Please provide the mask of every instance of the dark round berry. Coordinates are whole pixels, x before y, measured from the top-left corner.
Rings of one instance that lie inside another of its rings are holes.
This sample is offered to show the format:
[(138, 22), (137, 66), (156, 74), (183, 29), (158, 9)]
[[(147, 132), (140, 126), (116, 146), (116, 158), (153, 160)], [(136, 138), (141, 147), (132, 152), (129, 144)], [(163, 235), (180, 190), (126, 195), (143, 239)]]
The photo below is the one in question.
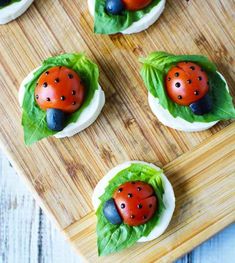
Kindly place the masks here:
[(138, 204), (137, 207), (139, 209), (141, 209), (143, 207), (142, 204)]
[(179, 82), (176, 82), (175, 85), (178, 89), (181, 85)]
[(125, 208), (125, 204), (123, 202), (121, 205), (121, 209), (124, 209)]
[(61, 96), (61, 100), (64, 101), (65, 100), (65, 96)]
[(128, 198), (132, 198), (133, 196), (133, 194), (132, 193), (128, 193)]
[(122, 0), (106, 0), (106, 3), (105, 8), (106, 6), (106, 11), (110, 14), (114, 15), (118, 15), (121, 14), (121, 13), (124, 9), (124, 4)]
[(45, 88), (48, 86), (47, 82), (44, 82), (43, 85), (44, 89)]
[(181, 101), (182, 97), (181, 95), (180, 95), (178, 95), (178, 99), (180, 99)]
[(179, 72), (176, 72), (175, 75), (175, 77), (178, 77), (180, 75)]

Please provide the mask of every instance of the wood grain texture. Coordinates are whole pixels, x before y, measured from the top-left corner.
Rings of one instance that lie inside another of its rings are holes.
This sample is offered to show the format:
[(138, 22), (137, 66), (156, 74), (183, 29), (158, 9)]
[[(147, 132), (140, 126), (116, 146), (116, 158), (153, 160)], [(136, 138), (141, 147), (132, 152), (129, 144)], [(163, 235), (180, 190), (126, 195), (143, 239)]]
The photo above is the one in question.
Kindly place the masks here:
[[(93, 21), (88, 13), (86, 1), (62, 1), (36, 0), (26, 14), (16, 21), (0, 28), (0, 83), (2, 90), (0, 101), (0, 143), (18, 172), (26, 182), (41, 206), (62, 231), (80, 220), (89, 222), (89, 216), (92, 211), (91, 196), (94, 186), (110, 168), (124, 161), (137, 159), (155, 163), (161, 167), (170, 163), (183, 154), (191, 151), (196, 145), (201, 145), (218, 132), (228, 125), (232, 129), (231, 122), (221, 122), (210, 130), (199, 133), (185, 133), (175, 131), (161, 125), (152, 114), (147, 104), (147, 93), (139, 74), (138, 56), (144, 56), (154, 50), (165, 50), (176, 53), (204, 54), (214, 61), (227, 80), (231, 90), (231, 95), (235, 95), (234, 84), (234, 23), (233, 19), (234, 1), (177, 1), (169, 0), (165, 12), (158, 22), (147, 31), (133, 36), (100, 36), (92, 33)], [(97, 122), (85, 131), (69, 139), (58, 140), (51, 138), (36, 144), (30, 148), (24, 147), (22, 128), (20, 124), (21, 114), (17, 99), (18, 88), (22, 79), (46, 57), (64, 52), (74, 52), (85, 51), (100, 67), (100, 82), (106, 93), (107, 102)], [(233, 216), (229, 214), (224, 220), (215, 217), (219, 222), (213, 226), (206, 225), (204, 232), (191, 241), (179, 246), (183, 239), (179, 236), (175, 237), (175, 243), (179, 248), (175, 256), (185, 252), (230, 222)], [(195, 179), (191, 184), (199, 192), (207, 189), (210, 201), (216, 191), (208, 178), (203, 185)], [(222, 205), (218, 207), (218, 216), (223, 215), (225, 207), (230, 205), (229, 200), (222, 196), (218, 197)], [(192, 211), (185, 207), (185, 213), (192, 213), (192, 218), (196, 219), (200, 210)], [(193, 225), (185, 222), (182, 231), (191, 232)], [(183, 171), (177, 177), (179, 181), (185, 182)], [(190, 199), (190, 188), (185, 188), (185, 193)], [(225, 163), (233, 160), (231, 155), (227, 160), (221, 159)], [(216, 175), (220, 175), (220, 171), (214, 171)], [(204, 159), (209, 156), (205, 152)], [(232, 175), (226, 173), (227, 178)], [(197, 187), (198, 182), (201, 188)]]

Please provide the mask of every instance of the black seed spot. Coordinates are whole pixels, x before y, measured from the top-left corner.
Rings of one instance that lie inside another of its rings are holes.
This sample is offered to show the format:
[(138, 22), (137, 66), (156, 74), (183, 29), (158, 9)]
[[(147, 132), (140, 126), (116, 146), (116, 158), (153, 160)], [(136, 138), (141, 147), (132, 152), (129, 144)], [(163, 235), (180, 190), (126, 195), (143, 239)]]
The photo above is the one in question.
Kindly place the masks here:
[(133, 194), (132, 193), (128, 193), (128, 198), (132, 198), (133, 196)]
[(194, 66), (190, 66), (191, 71), (192, 70), (195, 70), (195, 67)]
[(179, 82), (176, 82), (175, 85), (178, 89), (181, 85)]
[(194, 90), (194, 95), (197, 95), (195, 96), (199, 95), (199, 91), (197, 89), (195, 92)]
[(36, 95), (36, 99), (39, 99), (39, 95)]
[(135, 184), (135, 182), (131, 182), (131, 184)]
[(175, 77), (178, 77), (179, 76), (179, 72), (176, 72), (175, 75)]
[(130, 218), (133, 219), (136, 217), (133, 215), (131, 215)]
[(49, 102), (50, 100), (49, 96), (46, 100)]
[(72, 105), (76, 105), (76, 104), (75, 100), (72, 104)]
[(63, 66), (59, 66), (59, 69), (63, 68), (61, 67)]
[(38, 83), (36, 83), (36, 86), (38, 86)]
[(170, 79), (172, 78), (168, 77), (168, 81), (172, 80)]
[(46, 81), (44, 84), (43, 82), (43, 86), (45, 89), (48, 85)]
[(66, 99), (65, 96), (61, 96), (61, 100), (64, 101)]
[(143, 219), (147, 219), (147, 216), (145, 215), (144, 214)]
[(149, 204), (149, 208), (152, 208), (152, 204)]
[(137, 190), (140, 191), (143, 189), (141, 187), (137, 187)]
[(73, 79), (73, 76), (70, 72), (68, 75), (69, 79)]
[(49, 71), (46, 71), (45, 74), (48, 75), (49, 75)]
[(123, 188), (119, 188), (118, 191), (119, 193), (123, 191)]
[(54, 81), (55, 83), (59, 83), (60, 82), (59, 78), (56, 78)]
[(138, 204), (137, 207), (139, 209), (141, 209), (143, 207), (142, 204)]
[(124, 209), (125, 208), (125, 204), (123, 202), (121, 205), (121, 209)]
[(188, 82), (186, 83), (191, 84), (192, 82), (192, 80), (190, 79), (186, 81)]
[(179, 94), (178, 99), (180, 99), (181, 101), (182, 97), (181, 94), (180, 96)]
[(76, 93), (76, 91), (74, 89), (72, 92), (72, 95), (75, 95)]
[(200, 77), (199, 75), (198, 80), (201, 81), (202, 79), (201, 75)]

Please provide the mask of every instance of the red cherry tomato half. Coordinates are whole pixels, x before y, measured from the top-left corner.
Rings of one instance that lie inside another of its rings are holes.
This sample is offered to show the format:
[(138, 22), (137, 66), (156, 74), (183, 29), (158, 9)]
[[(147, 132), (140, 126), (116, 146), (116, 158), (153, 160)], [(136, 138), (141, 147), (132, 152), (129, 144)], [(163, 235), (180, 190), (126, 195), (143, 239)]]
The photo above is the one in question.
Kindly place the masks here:
[(125, 9), (126, 9), (130, 11), (135, 11), (140, 10), (148, 6), (152, 1), (153, 0), (123, 0), (124, 6), (125, 4)]
[(150, 220), (153, 216), (157, 209), (157, 199), (154, 192), (153, 188), (149, 185), (145, 183), (140, 181), (134, 182), (128, 182), (118, 187), (113, 196), (117, 209), (125, 224), (132, 226), (136, 226), (144, 224)]
[(37, 103), (41, 109), (45, 110), (49, 108), (53, 108), (62, 110), (67, 113), (72, 113), (76, 111), (81, 105), (84, 99), (85, 89), (82, 83), (80, 78), (76, 72), (68, 68), (64, 67), (54, 67), (49, 69), (41, 75), (38, 80), (37, 85), (35, 91), (35, 98)]
[(199, 100), (205, 96), (208, 92), (209, 88), (208, 81), (208, 76), (200, 66), (194, 63), (190, 62), (180, 62), (174, 67), (170, 69), (167, 75), (165, 80), (165, 84), (168, 95), (171, 99), (173, 101), (178, 104), (186, 106), (190, 105), (190, 104)]

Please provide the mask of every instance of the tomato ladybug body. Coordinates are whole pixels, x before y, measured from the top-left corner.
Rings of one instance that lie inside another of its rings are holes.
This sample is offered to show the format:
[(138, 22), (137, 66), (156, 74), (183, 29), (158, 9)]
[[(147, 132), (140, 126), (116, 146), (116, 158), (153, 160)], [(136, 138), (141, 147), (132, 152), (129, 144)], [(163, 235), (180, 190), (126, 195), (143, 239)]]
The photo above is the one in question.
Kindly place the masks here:
[(196, 64), (191, 62), (180, 62), (174, 67), (170, 69), (167, 75), (165, 80), (165, 84), (168, 95), (171, 99), (171, 100), (180, 105), (187, 106), (198, 101), (204, 97), (209, 91), (208, 76), (202, 68)]
[(152, 1), (153, 0), (122, 0), (124, 4), (126, 10), (133, 11), (141, 10), (142, 9), (148, 6)]
[(136, 226), (144, 224), (150, 220), (153, 216), (157, 209), (157, 198), (154, 191), (152, 187), (146, 183), (139, 181), (133, 182), (128, 182), (118, 187), (113, 196), (117, 209), (124, 223), (131, 226)]
[(41, 75), (38, 80), (37, 85), (35, 91), (35, 98), (37, 103), (41, 109), (46, 110), (50, 108), (58, 109), (63, 111), (66, 113), (72, 113), (79, 109), (83, 101), (85, 93), (85, 89), (82, 83), (80, 78), (76, 72), (68, 68), (59, 66), (60, 67), (54, 67), (49, 69)]

